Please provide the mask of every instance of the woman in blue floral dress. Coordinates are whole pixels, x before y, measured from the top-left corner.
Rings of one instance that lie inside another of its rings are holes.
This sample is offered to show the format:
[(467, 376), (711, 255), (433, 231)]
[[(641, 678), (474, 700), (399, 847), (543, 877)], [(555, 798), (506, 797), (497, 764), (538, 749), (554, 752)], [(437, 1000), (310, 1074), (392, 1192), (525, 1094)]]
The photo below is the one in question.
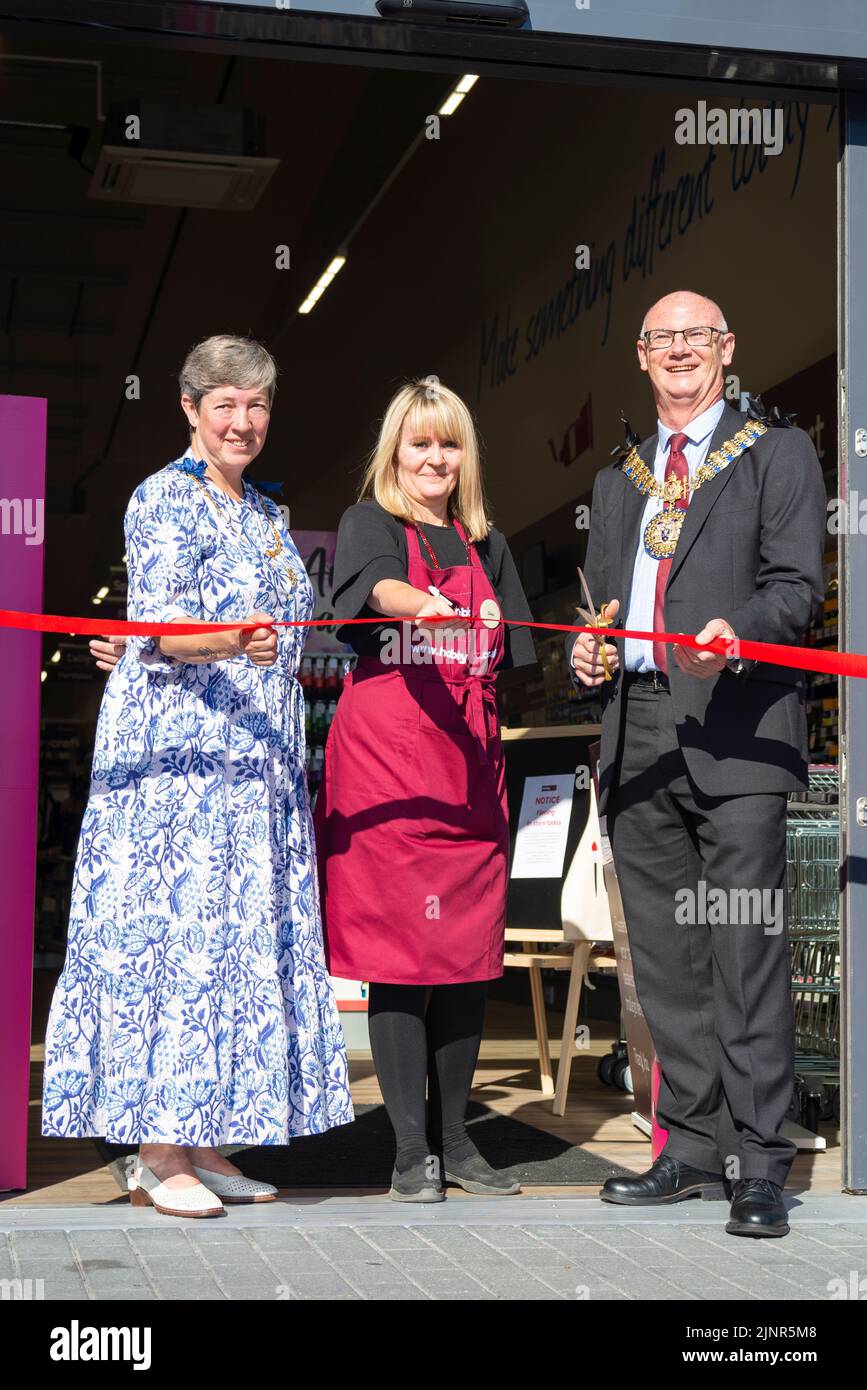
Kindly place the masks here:
[(105, 1136), (109, 1142), (142, 1146), (130, 1183), (132, 1200), (177, 1215), (221, 1215), (224, 1202), (272, 1200), (277, 1189), (245, 1179), (217, 1146), (279, 1144), (353, 1120), (343, 1036), (324, 958), (311, 820), (306, 788), (303, 696), (296, 678), (306, 629), (266, 627), (267, 620), (307, 619), (314, 606), (312, 587), (277, 507), (241, 478), (265, 442), (276, 375), (273, 360), (261, 344), (220, 336), (196, 345), (183, 365), (180, 398), (192, 430), (188, 454), (145, 479), (132, 496), (125, 518), (130, 620), (152, 622), (192, 619), (226, 624), (264, 620), (255, 630), (130, 641), (107, 682), (98, 722), (91, 786), (76, 858), (66, 959), (53, 996), (46, 1037), (42, 1132), (53, 1137)]

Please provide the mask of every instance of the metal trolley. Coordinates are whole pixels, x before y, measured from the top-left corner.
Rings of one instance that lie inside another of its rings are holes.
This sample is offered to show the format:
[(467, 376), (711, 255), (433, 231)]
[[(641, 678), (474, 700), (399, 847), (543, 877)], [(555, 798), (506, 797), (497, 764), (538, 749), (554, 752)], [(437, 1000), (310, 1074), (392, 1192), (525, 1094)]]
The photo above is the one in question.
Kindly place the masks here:
[(795, 1033), (795, 1087), (789, 1116), (816, 1133), (821, 1119), (840, 1121), (839, 1081), (840, 953), (839, 908), (839, 823), (837, 769), (817, 768), (811, 769), (809, 791), (801, 800), (790, 799), (787, 816), (787, 896)]

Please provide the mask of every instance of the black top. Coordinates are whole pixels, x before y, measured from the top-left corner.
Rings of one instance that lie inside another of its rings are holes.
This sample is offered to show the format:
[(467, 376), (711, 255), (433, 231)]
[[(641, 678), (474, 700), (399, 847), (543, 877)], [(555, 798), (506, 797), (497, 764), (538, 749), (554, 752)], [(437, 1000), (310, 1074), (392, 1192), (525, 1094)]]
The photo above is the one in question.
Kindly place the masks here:
[[(350, 507), (340, 520), (336, 546), (333, 595), (335, 618), (379, 616), (365, 602), (375, 584), (384, 578), (408, 582), (407, 538), (403, 522), (389, 513), (374, 500), (365, 500)], [(507, 542), (499, 531), (492, 529), (486, 538), (475, 543), (478, 558), (492, 586), (504, 617), (533, 621)], [(424, 532), (441, 568), (468, 563), (465, 547), (454, 526), (444, 527), (424, 523)], [(336, 636), (351, 646), (358, 655), (380, 657), (382, 629), (394, 626), (384, 618), (381, 625), (340, 627)], [(527, 628), (505, 626), (504, 668), (526, 665), (537, 661), (532, 635)], [(414, 537), (427, 564), (430, 560), (418, 536)]]

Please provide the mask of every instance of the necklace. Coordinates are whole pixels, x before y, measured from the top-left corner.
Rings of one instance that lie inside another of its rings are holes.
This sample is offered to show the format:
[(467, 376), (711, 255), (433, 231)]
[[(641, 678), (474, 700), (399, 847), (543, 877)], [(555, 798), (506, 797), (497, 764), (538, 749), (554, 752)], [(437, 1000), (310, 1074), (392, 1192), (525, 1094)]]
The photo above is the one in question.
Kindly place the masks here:
[(768, 426), (759, 420), (751, 420), (730, 439), (726, 441), (701, 464), (691, 478), (684, 479), (674, 476), (660, 482), (639, 454), (637, 446), (633, 445), (621, 465), (625, 474), (640, 493), (661, 499), (663, 508), (651, 518), (644, 530), (643, 541), (646, 551), (655, 559), (673, 558), (686, 515), (686, 509), (675, 506), (678, 500), (689, 496), (733, 462), (767, 432)]
[[(283, 551), (284, 547), (278, 531), (273, 520), (265, 511), (257, 496), (257, 507), (271, 528), (275, 544), (271, 549), (263, 545), (263, 552), (268, 559), (274, 559)], [(223, 517), (227, 517), (228, 513), (223, 503), (211, 495), (202, 480), (194, 471), (190, 475), (203, 492), (206, 497)], [(286, 571), (289, 588), (294, 588), (299, 580), (293, 568), (287, 564)]]
[[(436, 555), (420, 523), (413, 516), (412, 523), (433, 565), (437, 569), (441, 568)], [(466, 551), (468, 564), (472, 565), (470, 547), (463, 530), (455, 519), (455, 528), (459, 535)], [(446, 527), (442, 529), (450, 529)]]

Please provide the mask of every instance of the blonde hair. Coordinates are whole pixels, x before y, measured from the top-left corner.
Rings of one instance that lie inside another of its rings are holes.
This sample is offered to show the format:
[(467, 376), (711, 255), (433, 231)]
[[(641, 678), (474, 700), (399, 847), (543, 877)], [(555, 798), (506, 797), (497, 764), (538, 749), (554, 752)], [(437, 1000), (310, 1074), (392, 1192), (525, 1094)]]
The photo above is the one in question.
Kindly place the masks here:
[(463, 400), (432, 376), (410, 382), (401, 387), (392, 399), (383, 417), (376, 446), (372, 452), (360, 487), (359, 500), (372, 497), (389, 513), (409, 523), (413, 521), (412, 502), (400, 486), (397, 474), (397, 452), (405, 421), (412, 432), (429, 433), (441, 440), (452, 439), (462, 447), (463, 455), (456, 486), (449, 497), (449, 516), (458, 518), (472, 541), (484, 539), (490, 530), (483, 487), (478, 439), (473, 419)]

